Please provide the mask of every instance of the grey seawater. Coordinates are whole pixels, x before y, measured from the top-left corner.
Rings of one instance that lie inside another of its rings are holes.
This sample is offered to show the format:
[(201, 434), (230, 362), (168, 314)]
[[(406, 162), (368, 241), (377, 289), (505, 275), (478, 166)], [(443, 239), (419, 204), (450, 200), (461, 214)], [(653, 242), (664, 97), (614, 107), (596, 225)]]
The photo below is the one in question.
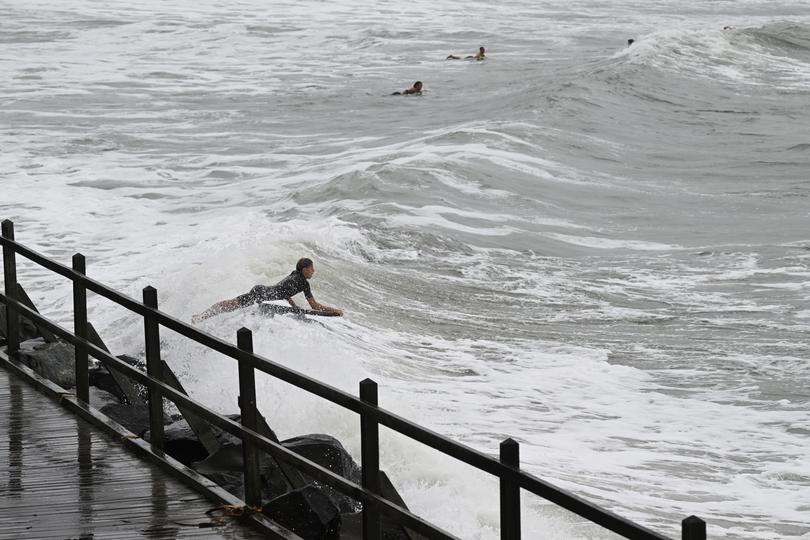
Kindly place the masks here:
[[(307, 249), (323, 266), (316, 290), (346, 309), (351, 324), (331, 338), (358, 346), (360, 362), (436, 429), (490, 452), (506, 435), (520, 439), (526, 469), (644, 524), (675, 536), (674, 523), (692, 513), (709, 519), (712, 538), (806, 537), (809, 530), (810, 288), (810, 126), (810, 9), (800, 3), (516, 3), (437, 7), (429, 3), (229, 4), (178, 1), (131, 7), (104, 3), (0, 2), (0, 148), (0, 209), (47, 253), (64, 257), (83, 244), (104, 260), (98, 271), (109, 282), (127, 287), (140, 278), (169, 275), (169, 284), (200, 276), (168, 262), (173, 259), (226, 275), (233, 260), (262, 264), (245, 243), (284, 236), (285, 254)], [(170, 291), (169, 304), (182, 316), (251, 284), (237, 271), (228, 291)], [(472, 54), (481, 43), (489, 49), (486, 62), (444, 60), (447, 53)], [(426, 84), (422, 97), (390, 96), (418, 79)], [(224, 245), (238, 257), (211, 263), (205, 252)], [(242, 220), (270, 230), (239, 241)], [(146, 256), (158, 243), (167, 263)], [(589, 528), (581, 537), (601, 537)]]

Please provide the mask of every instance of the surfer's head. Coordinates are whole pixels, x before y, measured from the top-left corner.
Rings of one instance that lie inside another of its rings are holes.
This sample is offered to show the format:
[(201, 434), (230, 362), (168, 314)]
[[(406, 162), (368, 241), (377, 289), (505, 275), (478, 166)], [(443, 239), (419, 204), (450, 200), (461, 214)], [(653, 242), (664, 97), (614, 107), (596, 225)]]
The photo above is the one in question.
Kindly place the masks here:
[(301, 272), (304, 276), (307, 279), (311, 278), (314, 273), (314, 264), (312, 260), (308, 258), (304, 257), (299, 260), (296, 265), (296, 271)]
[(422, 88), (423, 84), (421, 81), (416, 81), (413, 85), (413, 89), (418, 92), (420, 92)]

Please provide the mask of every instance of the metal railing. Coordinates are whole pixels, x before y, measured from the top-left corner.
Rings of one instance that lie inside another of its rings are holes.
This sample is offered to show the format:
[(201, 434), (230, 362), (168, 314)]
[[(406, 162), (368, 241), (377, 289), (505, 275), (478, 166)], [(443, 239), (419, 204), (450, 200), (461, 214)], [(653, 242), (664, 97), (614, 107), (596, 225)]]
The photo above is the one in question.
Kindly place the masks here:
[[(382, 497), (379, 482), (379, 425), (388, 428), (499, 479), (501, 540), (520, 540), (521, 534), (520, 496), (524, 489), (625, 538), (641, 540), (663, 540), (667, 537), (621, 517), (520, 469), (518, 442), (508, 438), (501, 443), (499, 460), (378, 407), (378, 386), (372, 379), (361, 380), (357, 397), (253, 353), (252, 332), (244, 327), (237, 331), (237, 346), (233, 345), (158, 310), (157, 292), (151, 285), (143, 289), (143, 302), (137, 301), (87, 277), (84, 256), (76, 253), (69, 268), (15, 242), (12, 221), (4, 220), (0, 238), (3, 254), (5, 293), (0, 293), (0, 300), (6, 307), (7, 350), (10, 357), (19, 349), (18, 315), (46, 328), (75, 346), (76, 396), (87, 404), (89, 398), (88, 355), (142, 384), (149, 390), (150, 444), (157, 450), (163, 450), (163, 398), (169, 400), (243, 441), (245, 502), (253, 507), (261, 505), (258, 451), (263, 451), (362, 503), (363, 540), (381, 540), (380, 518), (383, 514), (396, 523), (429, 538), (452, 539), (457, 538)], [(258, 424), (254, 370), (258, 370), (358, 414), (360, 418), (362, 476), (358, 485), (303, 457), (261, 434)], [(218, 414), (162, 381), (159, 336), (161, 326), (238, 361), (240, 424)], [(146, 374), (88, 341), (87, 291), (91, 291), (143, 317), (146, 361)], [(16, 300), (17, 279), (16, 254), (70, 280), (73, 284), (74, 328), (72, 333)], [(706, 523), (694, 515), (681, 521), (681, 540), (706, 540)]]

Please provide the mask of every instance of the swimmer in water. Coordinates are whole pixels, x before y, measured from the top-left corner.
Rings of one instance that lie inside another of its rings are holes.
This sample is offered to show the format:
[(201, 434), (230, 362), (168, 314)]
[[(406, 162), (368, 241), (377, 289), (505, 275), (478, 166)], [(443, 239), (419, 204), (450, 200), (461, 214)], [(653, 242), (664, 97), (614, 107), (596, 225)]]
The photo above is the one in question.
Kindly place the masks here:
[[(477, 61), (481, 61), (486, 58), (485, 53), (485, 47), (481, 46), (476, 54), (464, 57), (466, 59), (473, 59)], [(451, 54), (446, 57), (446, 59), (461, 59), (461, 57)]]
[(402, 92), (395, 92), (391, 95), (421, 95), (422, 91), (423, 83), (420, 81), (416, 81), (411, 88), (406, 89)]

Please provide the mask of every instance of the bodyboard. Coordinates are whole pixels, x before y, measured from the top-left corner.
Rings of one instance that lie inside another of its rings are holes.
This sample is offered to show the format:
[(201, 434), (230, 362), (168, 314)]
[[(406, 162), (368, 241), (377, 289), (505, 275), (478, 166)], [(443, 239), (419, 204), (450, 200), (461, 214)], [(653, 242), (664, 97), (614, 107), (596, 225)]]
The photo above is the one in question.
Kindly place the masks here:
[(337, 314), (332, 312), (313, 310), (275, 304), (269, 303), (260, 303), (259, 308), (262, 313), (266, 315), (285, 314), (305, 315), (330, 317), (337, 316)]

